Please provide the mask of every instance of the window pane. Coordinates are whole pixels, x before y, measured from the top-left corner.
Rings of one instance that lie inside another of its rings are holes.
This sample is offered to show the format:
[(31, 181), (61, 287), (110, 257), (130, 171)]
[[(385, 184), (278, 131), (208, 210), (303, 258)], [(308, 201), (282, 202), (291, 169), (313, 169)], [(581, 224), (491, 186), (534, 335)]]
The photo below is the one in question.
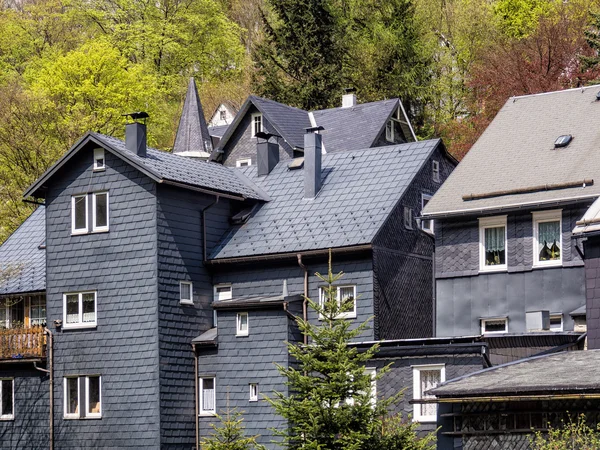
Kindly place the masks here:
[(31, 299), (30, 310), (30, 317), (31, 325), (33, 326), (46, 324), (46, 302), (45, 298), (41, 297), (34, 297)]
[(560, 221), (554, 221), (550, 222), (546, 222), (538, 223), (538, 247), (539, 261), (545, 261), (560, 260)]
[(246, 314), (238, 314), (238, 330), (241, 332), (247, 332), (248, 330), (248, 315)]
[(68, 324), (75, 323), (79, 323), (79, 298), (78, 294), (70, 294), (66, 296), (66, 311), (67, 309), (66, 319)]
[(485, 228), (485, 266), (501, 265), (505, 265), (505, 227)]
[(2, 380), (1, 393), (2, 393), (1, 412), (2, 415), (13, 415), (13, 380)]
[(67, 397), (66, 401), (67, 405), (67, 414), (79, 414), (78, 403), (79, 405), (78, 398), (78, 378), (66, 378), (67, 386)]
[(191, 287), (189, 283), (181, 283), (180, 286), (180, 300), (191, 300)]
[(354, 289), (353, 285), (348, 287), (339, 287), (339, 295), (340, 305), (342, 312), (354, 311)]
[[(421, 394), (421, 398), (426, 399), (433, 398), (435, 397), (431, 395), (425, 393), (427, 391), (436, 387), (440, 382), (441, 378), (441, 374), (440, 370), (420, 370)], [(437, 412), (437, 404), (421, 404), (421, 414), (425, 416), (435, 416)]]
[(100, 414), (100, 377), (88, 377), (88, 413), (95, 414)]
[(502, 319), (503, 320), (489, 320), (485, 321), (484, 326), (484, 332), (502, 332), (506, 331), (506, 321)]
[(205, 411), (215, 411), (215, 399), (214, 378), (206, 378), (202, 380), (202, 409)]
[(82, 294), (83, 306), (83, 322), (94, 322), (96, 318), (95, 309), (95, 293), (88, 293)]
[(74, 210), (75, 218), (75, 229), (86, 229), (86, 196), (82, 196), (74, 198), (75, 206)]
[(96, 220), (95, 227), (105, 227), (108, 225), (107, 218), (107, 202), (108, 196), (105, 192), (100, 194), (95, 194), (96, 203), (95, 220)]

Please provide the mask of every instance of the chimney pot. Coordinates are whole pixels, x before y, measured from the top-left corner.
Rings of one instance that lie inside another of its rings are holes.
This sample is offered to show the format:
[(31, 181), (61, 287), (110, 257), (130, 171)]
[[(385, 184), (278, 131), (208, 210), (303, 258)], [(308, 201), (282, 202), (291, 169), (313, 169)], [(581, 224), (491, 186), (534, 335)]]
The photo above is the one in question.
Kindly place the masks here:
[(345, 88), (345, 93), (342, 97), (342, 108), (346, 108), (353, 107), (357, 104), (357, 100), (355, 92), (357, 90), (353, 88)]
[(317, 133), (324, 128), (320, 127), (315, 127), (313, 128), (308, 128), (304, 138), (304, 162), (305, 198), (315, 198), (321, 188), (322, 145), (322, 135)]

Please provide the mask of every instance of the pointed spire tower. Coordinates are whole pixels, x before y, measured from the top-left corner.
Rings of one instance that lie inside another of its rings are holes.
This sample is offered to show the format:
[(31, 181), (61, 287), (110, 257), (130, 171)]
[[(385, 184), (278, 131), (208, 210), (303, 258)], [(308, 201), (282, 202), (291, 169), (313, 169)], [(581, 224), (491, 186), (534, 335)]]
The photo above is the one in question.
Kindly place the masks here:
[(190, 79), (178, 128), (173, 149), (173, 153), (185, 156), (203, 158), (207, 159), (212, 151), (212, 142), (205, 119), (202, 107), (194, 78)]

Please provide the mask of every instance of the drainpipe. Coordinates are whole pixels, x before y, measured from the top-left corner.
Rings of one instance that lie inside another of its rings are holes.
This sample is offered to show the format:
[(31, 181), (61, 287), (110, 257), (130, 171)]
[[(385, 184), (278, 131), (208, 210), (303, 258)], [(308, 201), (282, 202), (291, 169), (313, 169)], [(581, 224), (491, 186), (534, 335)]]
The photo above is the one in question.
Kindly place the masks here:
[(53, 337), (52, 333), (48, 328), (44, 328), (44, 332), (48, 335), (48, 369), (44, 369), (37, 366), (37, 365), (34, 361), (34, 367), (35, 369), (49, 374), (49, 449), (54, 450), (54, 432), (53, 434), (54, 417), (53, 413), (54, 407), (54, 395), (53, 388), (54, 384), (53, 365)]
[(219, 203), (220, 197), (217, 195), (214, 202), (208, 205), (204, 208), (201, 210), (202, 216), (202, 222), (203, 244), (203, 261), (206, 262), (207, 260), (207, 256), (206, 233), (206, 211), (214, 206)]
[(198, 371), (198, 354), (196, 348), (194, 344), (192, 344), (192, 348), (194, 355), (194, 368), (195, 380), (194, 384), (195, 388), (195, 433), (196, 431), (195, 449), (199, 450), (199, 395), (198, 388), (199, 390)]
[[(297, 256), (298, 265), (304, 270), (304, 289), (303, 312), (303, 317), (304, 321), (307, 321), (308, 293), (308, 270), (302, 261), (302, 254), (298, 253)], [(304, 345), (308, 345), (308, 335), (305, 333), (303, 333), (304, 337)]]

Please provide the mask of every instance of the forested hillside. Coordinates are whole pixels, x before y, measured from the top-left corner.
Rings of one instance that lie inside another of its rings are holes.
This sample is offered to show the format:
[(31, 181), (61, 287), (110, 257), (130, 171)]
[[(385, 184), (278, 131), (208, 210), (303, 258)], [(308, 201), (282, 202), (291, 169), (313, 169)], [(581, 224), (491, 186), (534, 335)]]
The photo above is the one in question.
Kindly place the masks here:
[(21, 202), (21, 192), (88, 130), (123, 136), (123, 113), (140, 110), (150, 113), (149, 144), (164, 149), (171, 148), (188, 76), (195, 76), (207, 115), (224, 99), (239, 105), (250, 92), (303, 108), (314, 109), (337, 106), (344, 87), (355, 87), (360, 102), (401, 96), (422, 138), (442, 136), (455, 156), (462, 157), (509, 96), (580, 86), (597, 78), (598, 17), (591, 14), (600, 10), (599, 0), (330, 0), (0, 0), (0, 242), (31, 212), (31, 205)]

